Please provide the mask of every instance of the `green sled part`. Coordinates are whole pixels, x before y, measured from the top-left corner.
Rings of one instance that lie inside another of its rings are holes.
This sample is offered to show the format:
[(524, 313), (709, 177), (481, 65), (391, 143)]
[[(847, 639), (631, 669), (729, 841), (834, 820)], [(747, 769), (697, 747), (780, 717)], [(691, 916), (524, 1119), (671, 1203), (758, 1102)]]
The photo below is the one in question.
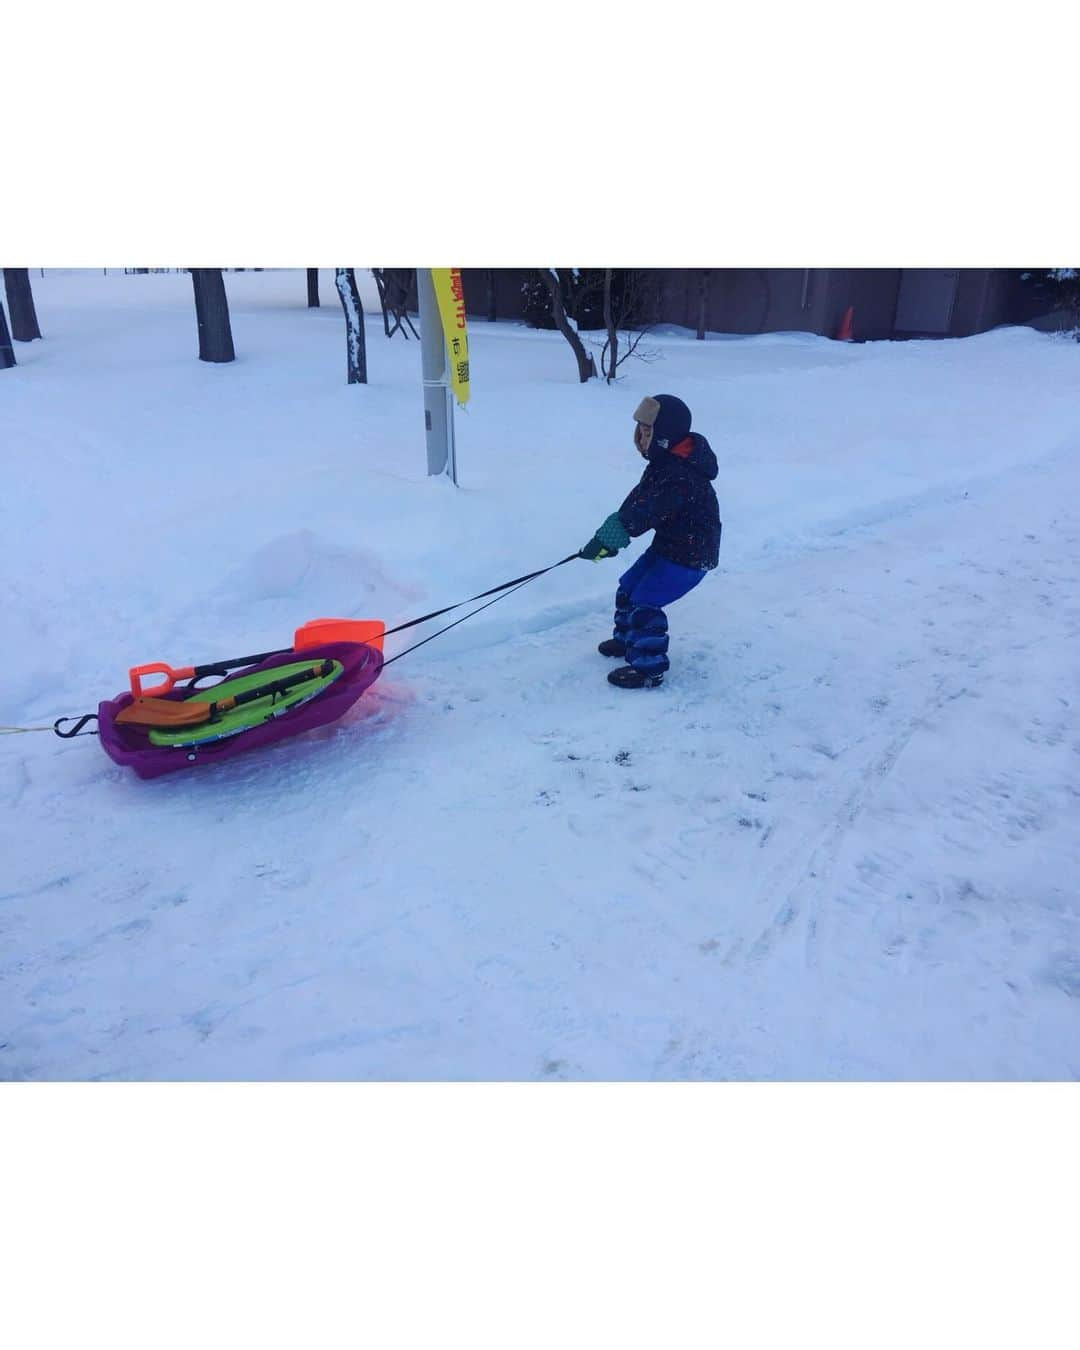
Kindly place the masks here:
[[(344, 672), (340, 662), (334, 662), (330, 675), (304, 681), (275, 699), (268, 695), (226, 712), (214, 721), (175, 730), (150, 729), (149, 738), (153, 745), (163, 747), (180, 747), (205, 743), (242, 733), (319, 695)], [(291, 663), (235, 677), (208, 688), (195, 691), (188, 700), (214, 701), (237, 695), (264, 684), (279, 680), (311, 668), (313, 660)]]

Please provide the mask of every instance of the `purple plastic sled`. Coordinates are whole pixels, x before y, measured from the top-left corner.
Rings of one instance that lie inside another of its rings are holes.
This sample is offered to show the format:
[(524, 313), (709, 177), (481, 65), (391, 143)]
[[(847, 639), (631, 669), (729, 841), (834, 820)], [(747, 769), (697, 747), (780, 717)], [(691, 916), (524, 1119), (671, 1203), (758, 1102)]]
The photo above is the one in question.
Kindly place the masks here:
[[(140, 778), (151, 778), (180, 769), (226, 760), (246, 750), (258, 748), (336, 720), (373, 684), (382, 670), (383, 656), (374, 647), (356, 643), (331, 643), (304, 648), (300, 656), (317, 660), (327, 658), (342, 663), (343, 673), (315, 698), (247, 730), (207, 744), (178, 747), (153, 746), (146, 731), (136, 726), (116, 725), (116, 716), (134, 701), (130, 693), (123, 693), (113, 700), (99, 703), (98, 712), (100, 741), (107, 754), (119, 765), (131, 767)], [(298, 654), (290, 651), (238, 671), (231, 672), (229, 678), (296, 662)], [(162, 697), (179, 701), (191, 696), (191, 690), (178, 688)], [(200, 686), (200, 692), (212, 691), (213, 685)]]

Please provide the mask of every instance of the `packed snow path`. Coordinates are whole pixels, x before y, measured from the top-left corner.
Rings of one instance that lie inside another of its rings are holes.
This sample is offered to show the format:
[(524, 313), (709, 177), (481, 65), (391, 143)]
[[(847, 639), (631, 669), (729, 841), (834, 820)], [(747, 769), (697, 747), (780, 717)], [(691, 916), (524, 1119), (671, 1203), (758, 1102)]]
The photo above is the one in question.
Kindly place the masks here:
[[(459, 428), (462, 492), (422, 482), (417, 353), (369, 328), (371, 388), (340, 390), (340, 319), (286, 310), (288, 273), (230, 279), (238, 353), (261, 344), (242, 366), (206, 372), (181, 349), (135, 376), (137, 318), (162, 348), (186, 300), (176, 278), (110, 278), (115, 330), (96, 347), (76, 322), (90, 277), (57, 277), (38, 305), (57, 335), (2, 378), (21, 469), (3, 523), (19, 561), (6, 586), (18, 666), (0, 722), (84, 711), (119, 690), (134, 659), (200, 659), (274, 643), (315, 613), (382, 611), (390, 623), (562, 556), (615, 506), (639, 470), (626, 427), (640, 393), (680, 392), (718, 452), (724, 536), (720, 570), (671, 611), (673, 673), (659, 691), (611, 690), (594, 643), (607, 634), (618, 562), (564, 567), (392, 667), (342, 724), (210, 770), (143, 783), (109, 763), (94, 741), (12, 736), (1, 742), (0, 1079), (1049, 1079), (1080, 1077), (1080, 677), (1080, 348), (1018, 329), (963, 342), (847, 346), (797, 337), (726, 343), (657, 337), (664, 360), (613, 389), (574, 386), (571, 356), (558, 336), (475, 325), (475, 406)], [(152, 425), (197, 469), (237, 455), (249, 466), (239, 495), (191, 472), (156, 500), (143, 439)], [(138, 500), (119, 505), (123, 538), (111, 535), (108, 517), (124, 474)], [(230, 420), (227, 446), (204, 402)], [(297, 435), (319, 453), (294, 464)], [(260, 420), (272, 397), (283, 426)], [(295, 358), (298, 324), (312, 350)]]

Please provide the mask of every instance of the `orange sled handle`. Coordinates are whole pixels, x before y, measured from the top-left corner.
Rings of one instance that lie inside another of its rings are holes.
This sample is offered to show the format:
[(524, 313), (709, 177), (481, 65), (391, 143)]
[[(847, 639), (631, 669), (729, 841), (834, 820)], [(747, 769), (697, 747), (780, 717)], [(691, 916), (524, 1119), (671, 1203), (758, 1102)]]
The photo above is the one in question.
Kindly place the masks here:
[[(194, 680), (217, 674), (223, 675), (233, 668), (257, 664), (273, 656), (284, 655), (292, 651), (300, 652), (322, 644), (342, 642), (367, 644), (382, 652), (385, 625), (383, 621), (323, 618), (309, 621), (296, 630), (292, 647), (204, 665), (175, 668), (164, 662), (148, 663), (131, 668), (129, 672), (130, 687), (133, 698), (159, 697), (171, 691), (179, 680)], [(149, 688), (143, 686), (143, 677), (161, 674), (164, 681)]]
[(297, 652), (326, 643), (344, 642), (370, 645), (382, 654), (386, 623), (376, 620), (351, 620), (328, 618), (310, 620), (295, 631), (293, 649)]
[[(132, 668), (129, 672), (131, 694), (133, 698), (156, 697), (171, 691), (178, 681), (193, 678), (195, 674), (195, 667), (174, 668), (164, 662), (145, 664)], [(143, 678), (153, 674), (162, 674), (165, 678), (163, 682), (145, 689), (142, 684)]]

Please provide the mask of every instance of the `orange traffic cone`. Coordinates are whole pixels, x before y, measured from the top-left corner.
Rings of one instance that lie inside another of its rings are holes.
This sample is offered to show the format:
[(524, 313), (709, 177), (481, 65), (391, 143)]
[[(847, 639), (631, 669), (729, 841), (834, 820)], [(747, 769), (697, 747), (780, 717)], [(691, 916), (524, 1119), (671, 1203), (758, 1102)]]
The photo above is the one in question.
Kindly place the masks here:
[(845, 312), (839, 328), (836, 334), (836, 340), (849, 342), (854, 341), (853, 322), (854, 311), (853, 306), (849, 306)]

